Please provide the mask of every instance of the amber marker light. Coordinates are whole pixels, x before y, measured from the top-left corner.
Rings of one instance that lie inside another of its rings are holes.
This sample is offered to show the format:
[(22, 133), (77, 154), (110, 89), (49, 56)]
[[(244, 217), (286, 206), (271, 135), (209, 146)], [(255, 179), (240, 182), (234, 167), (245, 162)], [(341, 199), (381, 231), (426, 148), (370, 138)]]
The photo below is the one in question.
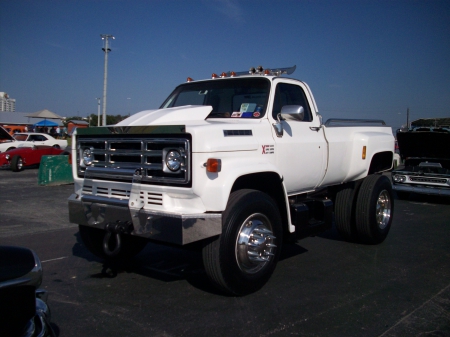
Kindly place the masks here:
[(264, 72), (264, 75), (270, 75), (271, 73), (270, 69), (266, 69)]
[(366, 158), (366, 146), (363, 146), (362, 153), (362, 159), (365, 160)]
[(221, 77), (223, 78), (227, 77), (227, 74), (224, 72), (222, 72)]
[(230, 76), (231, 77), (235, 77), (236, 75), (237, 74), (233, 71), (231, 71)]
[(187, 82), (190, 82), (195, 81), (190, 77), (188, 77), (187, 80)]
[(207, 171), (209, 172), (216, 173), (221, 171), (221, 160), (219, 159), (210, 158), (207, 160), (206, 167)]
[(218, 78), (218, 75), (214, 73), (212, 75), (212, 79), (214, 79)]

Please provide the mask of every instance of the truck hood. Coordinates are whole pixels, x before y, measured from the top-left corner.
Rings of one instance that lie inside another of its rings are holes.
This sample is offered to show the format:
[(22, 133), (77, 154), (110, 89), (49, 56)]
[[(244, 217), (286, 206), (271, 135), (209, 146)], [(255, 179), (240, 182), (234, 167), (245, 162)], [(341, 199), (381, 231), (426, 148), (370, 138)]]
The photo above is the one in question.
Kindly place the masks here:
[(448, 146), (450, 143), (450, 133), (446, 132), (420, 131), (410, 131), (406, 132), (397, 132), (397, 139), (400, 153), (404, 158), (411, 157), (432, 158), (439, 159), (450, 159), (450, 147)]
[(191, 124), (188, 122), (205, 120), (206, 118), (212, 110), (212, 106), (203, 106), (189, 105), (187, 106), (182, 106), (178, 107), (153, 110), (146, 110), (135, 114), (116, 124), (116, 126), (125, 126), (148, 125), (152, 125), (157, 124), (161, 125), (174, 124)]

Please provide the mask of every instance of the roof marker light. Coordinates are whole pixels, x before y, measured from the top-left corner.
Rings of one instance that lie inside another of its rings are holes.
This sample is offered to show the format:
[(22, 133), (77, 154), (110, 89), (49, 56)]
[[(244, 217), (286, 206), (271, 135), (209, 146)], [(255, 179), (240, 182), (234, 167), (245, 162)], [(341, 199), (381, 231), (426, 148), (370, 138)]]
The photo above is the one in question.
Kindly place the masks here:
[(264, 75), (271, 75), (271, 73), (270, 69), (265, 69), (264, 71)]
[(224, 72), (223, 71), (220, 77), (223, 78), (227, 77), (227, 74)]
[(230, 77), (235, 77), (236, 75), (237, 74), (233, 71), (230, 72)]
[(214, 79), (218, 78), (218, 75), (214, 73), (212, 75), (212, 79)]
[(195, 81), (190, 77), (188, 77), (187, 80), (187, 82), (190, 82)]

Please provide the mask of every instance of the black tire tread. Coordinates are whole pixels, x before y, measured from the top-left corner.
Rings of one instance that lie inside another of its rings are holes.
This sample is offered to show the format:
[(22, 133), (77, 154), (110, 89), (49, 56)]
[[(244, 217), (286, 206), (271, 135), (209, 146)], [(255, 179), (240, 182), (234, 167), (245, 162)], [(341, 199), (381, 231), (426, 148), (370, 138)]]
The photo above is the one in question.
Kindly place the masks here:
[(336, 228), (338, 232), (342, 238), (348, 241), (353, 241), (357, 239), (356, 225), (355, 220), (355, 216), (356, 198), (359, 187), (361, 182), (359, 181), (357, 182), (350, 182), (341, 187), (341, 189), (336, 193), (335, 202), (335, 222)]
[(21, 157), (17, 155), (15, 155), (11, 160), (10, 167), (13, 172), (18, 172), (22, 170), (23, 168), (23, 164), (22, 162), (22, 167), (20, 170), (18, 167), (18, 162)]
[[(231, 193), (227, 206), (222, 218), (223, 233), (214, 240), (206, 244), (202, 252), (205, 270), (209, 278), (216, 286), (216, 287), (229, 294), (236, 295), (244, 295), (255, 291), (262, 287), (270, 277), (275, 267), (281, 249), (282, 235), (281, 222), (277, 205), (268, 195), (256, 190), (247, 189), (243, 189)], [(230, 223), (236, 223), (241, 215), (242, 209), (246, 203), (246, 201), (255, 204), (264, 204), (268, 207), (272, 207), (272, 211), (276, 214), (276, 219), (272, 226), (278, 229), (277, 243), (278, 247), (276, 255), (270, 268), (261, 276), (250, 281), (237, 282), (233, 275), (230, 275), (232, 269), (237, 267), (231, 267), (227, 260), (227, 256), (225, 250), (231, 248), (226, 245), (231, 245), (230, 240), (235, 241), (234, 233), (236, 227), (228, 225)]]
[(389, 180), (386, 176), (373, 174), (366, 177), (363, 182), (359, 191), (356, 206), (356, 226), (359, 239), (362, 243), (375, 244), (381, 243), (385, 239), (390, 226), (390, 223), (385, 235), (378, 235), (374, 230), (374, 226), (372, 222), (375, 219), (374, 198), (378, 198), (378, 195), (374, 195), (374, 189), (378, 189), (379, 186), (383, 185), (390, 194), (391, 202), (391, 221), (392, 223), (393, 211), (393, 197), (391, 184)]

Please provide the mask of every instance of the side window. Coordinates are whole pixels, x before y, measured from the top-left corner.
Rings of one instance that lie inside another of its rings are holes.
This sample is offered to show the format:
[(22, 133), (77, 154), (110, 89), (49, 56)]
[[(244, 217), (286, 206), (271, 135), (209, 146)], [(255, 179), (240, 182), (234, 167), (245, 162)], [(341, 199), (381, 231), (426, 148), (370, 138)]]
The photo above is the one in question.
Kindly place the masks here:
[(281, 112), (281, 108), (286, 105), (299, 105), (303, 106), (304, 110), (304, 117), (303, 121), (311, 121), (312, 118), (309, 105), (305, 95), (301, 87), (300, 86), (286, 83), (279, 83), (277, 86), (274, 100), (273, 113), (273, 118), (276, 120), (277, 114)]

